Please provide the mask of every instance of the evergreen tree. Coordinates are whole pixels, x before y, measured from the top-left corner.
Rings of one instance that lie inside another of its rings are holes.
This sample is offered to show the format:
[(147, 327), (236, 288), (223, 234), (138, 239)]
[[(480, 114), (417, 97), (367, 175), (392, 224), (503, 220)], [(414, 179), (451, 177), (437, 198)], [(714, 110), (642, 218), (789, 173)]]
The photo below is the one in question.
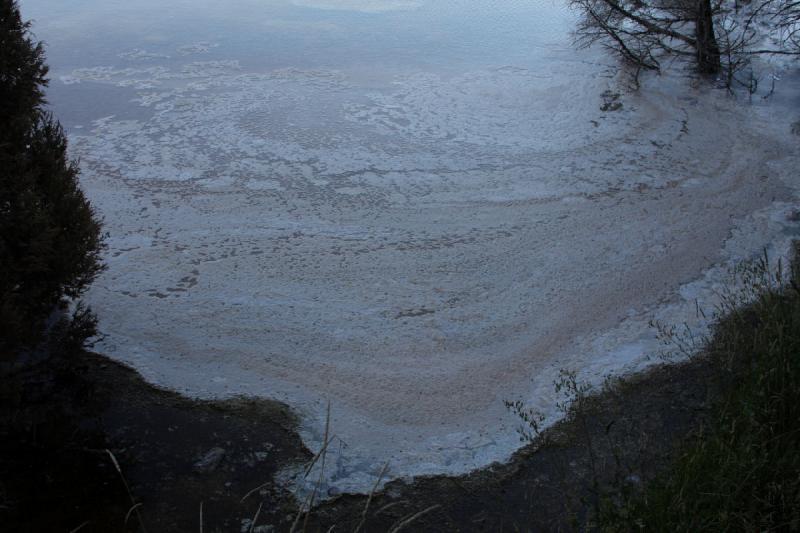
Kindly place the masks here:
[[(77, 165), (68, 159), (66, 138), (60, 125), (45, 108), (44, 88), (47, 84), (47, 71), (42, 44), (34, 42), (29, 31), (30, 23), (22, 21), (16, 0), (0, 0), (0, 358), (22, 348), (29, 348), (52, 336), (53, 331), (70, 334), (68, 340), (81, 342), (93, 332), (94, 319), (91, 314), (80, 306), (72, 317), (53, 322), (54, 313), (64, 309), (66, 300), (78, 298), (103, 268), (100, 257), (103, 245), (100, 225), (92, 208), (79, 187)], [(73, 328), (53, 328), (54, 323), (62, 326), (71, 321)]]

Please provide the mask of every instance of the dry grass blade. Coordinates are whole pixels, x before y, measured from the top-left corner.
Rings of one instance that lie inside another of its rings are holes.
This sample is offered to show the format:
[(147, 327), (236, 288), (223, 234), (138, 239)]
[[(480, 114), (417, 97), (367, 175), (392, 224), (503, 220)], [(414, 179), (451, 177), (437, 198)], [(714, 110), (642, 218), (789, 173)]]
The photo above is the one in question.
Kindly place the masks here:
[(311, 494), (309, 494), (305, 502), (299, 510), (295, 518), (289, 531), (289, 533), (294, 533), (296, 528), (299, 523), (300, 518), (304, 515), (304, 509), (308, 508), (310, 502)]
[(399, 500), (401, 501), (392, 502), (383, 506), (376, 511), (375, 514), (376, 515), (380, 514), (393, 507), (403, 504), (408, 503), (407, 500)]
[(203, 533), (203, 502), (201, 501), (199, 509), (199, 533)]
[(258, 519), (262, 508), (263, 502), (260, 502), (257, 510), (252, 520), (251, 524), (250, 529), (249, 528), (250, 533), (253, 533)]
[(140, 503), (137, 503), (127, 482), (123, 474), (119, 463), (112, 451), (109, 449), (105, 449), (105, 451), (110, 458), (114, 466), (117, 471), (124, 486), (131, 502), (132, 506), (126, 517), (126, 524), (131, 512), (135, 511), (138, 521), (143, 533), (147, 533), (147, 531), (139, 511)]
[(134, 504), (131, 508), (130, 508), (126, 514), (124, 522), (126, 526), (128, 522), (132, 513), (140, 507), (142, 506), (142, 502)]
[(389, 462), (387, 461), (384, 465), (375, 483), (370, 492), (363, 511), (362, 514), (361, 519), (354, 531), (354, 533), (358, 533), (363, 526), (366, 520), (368, 511), (372, 500), (374, 495), (388, 468)]
[(75, 528), (70, 531), (69, 533), (76, 533), (82, 529), (89, 524), (90, 524), (90, 521), (85, 521)]
[(249, 496), (263, 488), (267, 486), (271, 482), (266, 482), (251, 490), (246, 494), (242, 497), (239, 503), (243, 503)]
[(328, 447), (335, 437), (335, 435), (330, 438), (331, 439), (326, 439), (323, 443), (323, 445), (319, 452), (314, 456), (309, 464), (306, 468), (304, 472), (304, 478), (308, 476), (318, 460), (326, 453)]
[(389, 533), (397, 533), (410, 524), (424, 515), (442, 506), (436, 504), (421, 511), (407, 518), (402, 519), (390, 528)]
[(105, 451), (111, 459), (112, 463), (119, 474), (122, 475), (121, 467), (120, 466), (116, 458), (112, 452), (108, 449), (105, 449)]
[(327, 404), (325, 430), (323, 439), (326, 443), (324, 447), (324, 453), (322, 453), (320, 469), (320, 474), (312, 492), (310, 504), (306, 512), (306, 516), (304, 522), (303, 531), (306, 532), (311, 510), (315, 502), (315, 499), (324, 479), (324, 473), (327, 454), (327, 448), (330, 441), (328, 437), (330, 428), (330, 400)]
[(306, 530), (311, 508), (313, 505), (316, 494), (322, 482), (323, 478), (327, 449), (330, 443), (334, 439), (328, 437), (330, 426), (330, 402), (328, 402), (327, 409), (325, 429), (322, 448), (307, 467), (304, 475), (304, 479), (307, 477), (317, 460), (322, 458), (320, 476), (312, 491), (308, 496), (305, 502), (298, 512), (289, 531), (293, 533), (299, 523), (300, 518), (305, 514), (306, 518), (304, 522), (303, 530)]

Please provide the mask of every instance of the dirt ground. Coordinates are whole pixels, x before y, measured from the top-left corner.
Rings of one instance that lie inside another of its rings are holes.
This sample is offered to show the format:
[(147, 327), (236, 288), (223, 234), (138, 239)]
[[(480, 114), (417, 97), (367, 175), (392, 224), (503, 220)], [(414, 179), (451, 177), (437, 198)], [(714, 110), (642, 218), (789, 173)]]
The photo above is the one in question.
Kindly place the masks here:
[[(32, 369), (5, 382), (0, 418), (0, 519), (10, 531), (199, 531), (202, 515), (203, 531), (290, 531), (298, 512), (294, 497), (272, 482), (274, 473), (284, 465), (308, 461), (311, 457), (295, 432), (296, 419), (286, 407), (274, 402), (241, 399), (223, 402), (198, 402), (149, 386), (133, 371), (93, 353), (48, 370)], [(609, 484), (635, 490), (663, 465), (678, 443), (700, 425), (708, 409), (712, 371), (709, 361), (699, 358), (687, 364), (664, 367), (617, 383), (613, 390), (591, 398), (580, 413), (546, 431), (542, 442), (524, 447), (508, 464), (496, 464), (465, 476), (420, 478), (411, 483), (395, 480), (370, 499), (364, 495), (340, 495), (297, 521), (298, 531), (388, 531), (398, 527), (405, 531), (541, 531), (590, 529), (593, 503)]]
[[(268, 484), (241, 503), (247, 492), (270, 481), (278, 468), (292, 462), (308, 460), (309, 454), (294, 431), (296, 419), (281, 403), (243, 399), (223, 402), (197, 402), (147, 385), (134, 371), (95, 354), (85, 354), (79, 363), (73, 362), (54, 370), (31, 369), (6, 391), (0, 421), (0, 520), (14, 532), (71, 531), (85, 523), (80, 531), (198, 531), (202, 502), (204, 531), (239, 531), (245, 518), (252, 517), (262, 500), (261, 518), (266, 522), (283, 520), (282, 514), (293, 511), (293, 498)], [(106, 449), (111, 451), (121, 468), (121, 477)], [(125, 520), (133, 501), (142, 503)], [(21, 401), (24, 408), (11, 408)], [(122, 476), (130, 489), (128, 495)]]

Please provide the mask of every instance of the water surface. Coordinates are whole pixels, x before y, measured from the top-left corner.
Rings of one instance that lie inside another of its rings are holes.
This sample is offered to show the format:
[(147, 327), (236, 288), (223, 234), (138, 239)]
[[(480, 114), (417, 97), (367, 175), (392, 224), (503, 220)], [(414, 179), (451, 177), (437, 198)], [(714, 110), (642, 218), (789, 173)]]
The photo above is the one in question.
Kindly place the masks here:
[(561, 368), (577, 369), (585, 379), (599, 382), (604, 374), (644, 368), (657, 348), (648, 319), (697, 322), (695, 300), (708, 304), (727, 263), (789, 236), (797, 148), (784, 139), (791, 117), (767, 103), (752, 108), (679, 75), (647, 78), (643, 92), (630, 93), (615, 61), (599, 50), (577, 50), (570, 44), (573, 15), (558, 3), (401, 0), (190, 1), (154, 2), (24, 0), (23, 15), (35, 19), (37, 36), (45, 40), (52, 71), (50, 102), (70, 131), (72, 153), (81, 160), (83, 184), (110, 231), (109, 268), (87, 296), (101, 319), (102, 352), (135, 366), (150, 381), (196, 396), (260, 395), (284, 400), (303, 415), (303, 437), (312, 449), (320, 445), (328, 401), (336, 437), (326, 483), (340, 490), (367, 490), (387, 459), (391, 476), (461, 472), (507, 458), (519, 445), (515, 419), (503, 408), (503, 400), (520, 398), (552, 414), (553, 382)]

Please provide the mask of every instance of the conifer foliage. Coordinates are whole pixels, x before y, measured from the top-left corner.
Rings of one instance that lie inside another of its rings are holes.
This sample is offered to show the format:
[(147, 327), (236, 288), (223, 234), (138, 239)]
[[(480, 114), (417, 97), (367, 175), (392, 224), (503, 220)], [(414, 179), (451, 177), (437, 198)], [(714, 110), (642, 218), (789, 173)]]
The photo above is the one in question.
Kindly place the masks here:
[(47, 68), (42, 44), (35, 42), (30, 33), (30, 23), (22, 21), (17, 0), (0, 0), (0, 358), (6, 357), (18, 350), (35, 346), (58, 331), (80, 342), (94, 331), (94, 320), (90, 312), (81, 306), (69, 317), (62, 316), (66, 300), (79, 298), (103, 267), (100, 259), (103, 243), (100, 223), (79, 186), (77, 164), (68, 158), (66, 138), (60, 125), (45, 108), (44, 88), (47, 84)]

